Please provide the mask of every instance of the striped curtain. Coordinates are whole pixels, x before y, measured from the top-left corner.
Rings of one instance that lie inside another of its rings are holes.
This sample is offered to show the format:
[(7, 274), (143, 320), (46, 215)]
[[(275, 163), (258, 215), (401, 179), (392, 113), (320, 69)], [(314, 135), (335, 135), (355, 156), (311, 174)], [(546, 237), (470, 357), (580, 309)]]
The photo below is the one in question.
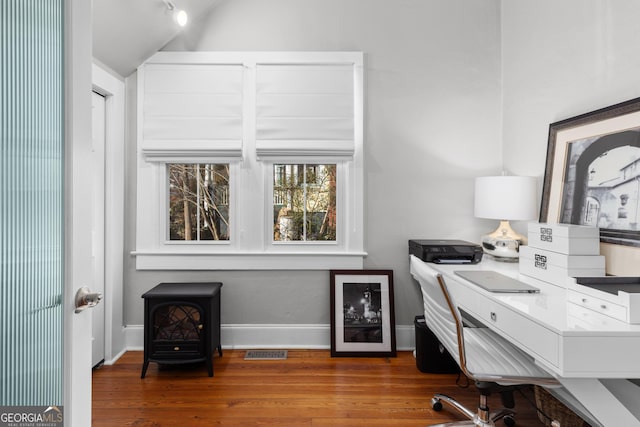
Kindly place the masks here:
[(63, 115), (63, 0), (0, 0), (0, 275), (0, 406), (47, 405), (62, 405), (63, 393), (62, 295), (63, 291), (63, 144), (64, 140)]

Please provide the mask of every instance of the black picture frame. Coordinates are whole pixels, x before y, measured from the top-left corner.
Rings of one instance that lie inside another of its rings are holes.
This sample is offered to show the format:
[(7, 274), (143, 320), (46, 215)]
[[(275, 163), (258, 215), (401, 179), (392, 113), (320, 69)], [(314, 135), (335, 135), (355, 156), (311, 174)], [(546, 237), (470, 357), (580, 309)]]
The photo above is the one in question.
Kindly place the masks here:
[(331, 350), (331, 357), (396, 357), (395, 313), (394, 308), (393, 270), (330, 270)]
[[(599, 226), (601, 242), (631, 247), (619, 249), (623, 251), (635, 251), (640, 245), (640, 154), (623, 161), (622, 146), (630, 154), (631, 149), (640, 153), (640, 97), (554, 123), (549, 126), (548, 143), (539, 222), (562, 223)], [(632, 186), (637, 186), (636, 192), (630, 191)]]

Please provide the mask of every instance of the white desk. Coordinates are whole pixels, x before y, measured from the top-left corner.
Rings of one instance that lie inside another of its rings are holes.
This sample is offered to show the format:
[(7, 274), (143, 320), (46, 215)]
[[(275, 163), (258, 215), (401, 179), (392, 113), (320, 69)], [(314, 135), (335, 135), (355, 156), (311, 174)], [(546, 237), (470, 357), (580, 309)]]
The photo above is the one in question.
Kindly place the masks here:
[[(604, 427), (625, 427), (640, 426), (640, 388), (626, 378), (640, 378), (640, 325), (631, 325), (568, 303), (565, 288), (544, 282), (518, 273), (518, 263), (502, 263), (485, 258), (481, 263), (474, 265), (456, 265), (428, 264), (442, 274), (457, 305), (465, 312), (506, 338), (533, 357), (537, 363), (556, 376), (565, 388), (559, 394), (570, 403), (575, 399), (585, 407), (578, 410), (583, 416), (585, 408), (590, 414), (591, 422), (597, 421)], [(540, 288), (539, 294), (506, 294), (489, 292), (456, 275), (453, 271), (474, 269), (494, 270)], [(416, 279), (425, 274), (425, 263), (411, 255), (410, 272)]]

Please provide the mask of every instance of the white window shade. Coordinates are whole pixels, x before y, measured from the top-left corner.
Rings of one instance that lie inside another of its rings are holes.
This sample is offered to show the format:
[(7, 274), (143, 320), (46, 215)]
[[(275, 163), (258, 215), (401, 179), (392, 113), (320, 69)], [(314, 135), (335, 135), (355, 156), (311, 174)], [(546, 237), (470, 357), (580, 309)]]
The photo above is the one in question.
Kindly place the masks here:
[(142, 153), (147, 161), (180, 161), (193, 160), (206, 161), (210, 159), (231, 158), (240, 158), (242, 154), (243, 67), (239, 65), (188, 65), (150, 64), (144, 67), (144, 85), (142, 98)]
[(355, 149), (354, 136), (355, 129), (354, 94), (354, 65), (307, 64), (303, 65), (260, 65), (256, 66), (256, 149), (258, 158), (282, 157), (295, 156), (352, 157)]
[[(136, 231), (136, 268), (143, 270), (223, 270), (326, 269), (330, 268), (361, 269), (365, 253), (364, 249), (363, 108), (363, 53), (357, 52), (158, 52), (137, 69), (137, 154)], [(336, 241), (307, 241), (273, 242), (273, 164), (335, 164), (337, 168), (336, 195)], [(229, 215), (230, 239), (224, 242), (200, 241), (171, 241), (169, 232), (172, 219), (170, 207), (170, 185), (166, 164), (229, 164)]]

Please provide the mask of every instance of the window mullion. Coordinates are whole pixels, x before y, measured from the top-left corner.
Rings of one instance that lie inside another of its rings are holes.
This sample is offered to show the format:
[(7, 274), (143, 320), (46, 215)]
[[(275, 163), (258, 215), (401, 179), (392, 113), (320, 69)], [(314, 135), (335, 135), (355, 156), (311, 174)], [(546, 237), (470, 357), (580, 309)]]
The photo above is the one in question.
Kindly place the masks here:
[(202, 167), (199, 164), (195, 165), (196, 171), (196, 227), (197, 227), (196, 234), (196, 241), (200, 241), (201, 217), (201, 211), (200, 207), (201, 201), (201, 172), (200, 167)]
[(302, 205), (303, 213), (303, 241), (307, 241), (307, 166), (305, 163), (303, 166), (303, 207)]

